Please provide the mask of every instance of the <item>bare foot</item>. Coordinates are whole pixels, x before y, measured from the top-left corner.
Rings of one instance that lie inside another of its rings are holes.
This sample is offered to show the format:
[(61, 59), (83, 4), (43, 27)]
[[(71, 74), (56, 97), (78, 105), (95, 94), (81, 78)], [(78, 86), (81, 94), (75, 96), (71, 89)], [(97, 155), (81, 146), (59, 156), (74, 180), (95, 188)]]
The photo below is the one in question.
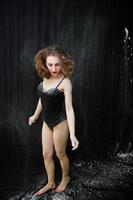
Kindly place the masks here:
[(50, 190), (54, 189), (55, 187), (55, 183), (52, 184), (48, 183), (38, 191), (34, 194), (37, 195), (38, 195), (38, 196), (43, 194)]
[(65, 191), (65, 190), (67, 186), (70, 181), (70, 177), (68, 176), (64, 177), (63, 177), (60, 184), (59, 185), (56, 189), (55, 191), (57, 192), (61, 192)]

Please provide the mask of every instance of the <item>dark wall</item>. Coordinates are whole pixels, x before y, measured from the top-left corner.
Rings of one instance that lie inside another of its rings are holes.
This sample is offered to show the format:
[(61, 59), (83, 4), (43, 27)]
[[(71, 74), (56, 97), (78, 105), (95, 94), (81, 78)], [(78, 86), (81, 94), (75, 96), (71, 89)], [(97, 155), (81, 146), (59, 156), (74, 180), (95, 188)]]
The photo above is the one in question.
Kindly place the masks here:
[(43, 166), (41, 152), (41, 119), (31, 127), (28, 126), (28, 118), (34, 111), (36, 107), (38, 96), (36, 89), (38, 84), (41, 80), (37, 75), (34, 66), (34, 57), (38, 50), (49, 45), (58, 44), (74, 57), (76, 64), (76, 69), (74, 74), (71, 78), (73, 86), (73, 102), (76, 118), (76, 132), (77, 136), (80, 141), (80, 148), (75, 152), (71, 152), (70, 146), (68, 152), (72, 159), (77, 158), (81, 159), (84, 158), (89, 159), (101, 157), (106, 157), (111, 150), (113, 145), (121, 136), (119, 130), (119, 125), (121, 110), (120, 106), (121, 88), (121, 72), (124, 66), (124, 53), (123, 49), (124, 31), (125, 25), (131, 32), (130, 14), (131, 10), (129, 4), (116, 1), (76, 0), (78, 1), (60, 0), (40, 0), (36, 1), (28, 0), (9, 1), (5, 0), (0, 3), (0, 104), (0, 132), (1, 136), (0, 143), (0, 152), (3, 170), (1, 172), (4, 181), (15, 175), (19, 184), (31, 178), (33, 174), (40, 174), (43, 170)]

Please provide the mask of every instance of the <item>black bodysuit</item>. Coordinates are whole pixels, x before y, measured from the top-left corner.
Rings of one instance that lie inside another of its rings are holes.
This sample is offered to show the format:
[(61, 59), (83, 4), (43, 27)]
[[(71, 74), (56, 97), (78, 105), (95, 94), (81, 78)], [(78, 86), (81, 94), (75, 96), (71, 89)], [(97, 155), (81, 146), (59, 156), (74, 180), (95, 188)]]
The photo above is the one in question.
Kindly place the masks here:
[(43, 114), (42, 112), (43, 121), (45, 121), (49, 127), (49, 128), (53, 129), (53, 127), (54, 127), (61, 122), (67, 119), (66, 115), (65, 106), (65, 99), (64, 92), (63, 92), (57, 88), (63, 80), (65, 78), (63, 78), (56, 87), (49, 89), (46, 91), (44, 91), (43, 84), (43, 82), (42, 82), (38, 85), (38, 89), (39, 97), (41, 98), (42, 108)]

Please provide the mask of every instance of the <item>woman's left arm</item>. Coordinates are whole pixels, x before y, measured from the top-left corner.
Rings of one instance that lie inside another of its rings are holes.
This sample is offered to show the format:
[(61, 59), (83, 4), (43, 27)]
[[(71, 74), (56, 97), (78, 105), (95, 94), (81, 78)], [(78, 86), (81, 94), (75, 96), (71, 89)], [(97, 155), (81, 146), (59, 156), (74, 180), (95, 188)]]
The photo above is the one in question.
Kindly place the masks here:
[(79, 143), (75, 135), (75, 116), (73, 107), (72, 102), (72, 85), (70, 80), (68, 79), (67, 78), (64, 84), (64, 88), (65, 102), (66, 111), (68, 123), (70, 133), (70, 137), (73, 149), (72, 147), (72, 151), (73, 150), (77, 149), (79, 144)]

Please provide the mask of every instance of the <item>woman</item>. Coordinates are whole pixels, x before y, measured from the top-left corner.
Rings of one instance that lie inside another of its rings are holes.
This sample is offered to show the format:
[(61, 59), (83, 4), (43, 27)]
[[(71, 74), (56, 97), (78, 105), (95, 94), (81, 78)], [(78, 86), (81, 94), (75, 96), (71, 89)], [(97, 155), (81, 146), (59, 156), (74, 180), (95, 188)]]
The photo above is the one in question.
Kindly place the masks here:
[(29, 125), (31, 125), (35, 122), (42, 111), (43, 120), (42, 133), (42, 145), (44, 162), (48, 178), (48, 183), (38, 191), (37, 190), (36, 195), (41, 195), (51, 189), (55, 188), (54, 164), (53, 155), (54, 149), (60, 162), (61, 167), (62, 171), (62, 178), (60, 183), (55, 190), (57, 192), (61, 192), (65, 190), (70, 180), (69, 173), (69, 160), (66, 153), (66, 147), (69, 134), (70, 134), (70, 138), (72, 145), (72, 151), (78, 148), (79, 143), (75, 135), (75, 117), (73, 108), (72, 103), (72, 85), (70, 79), (68, 78), (73, 72), (75, 65), (71, 57), (61, 49), (55, 46), (49, 46), (44, 49), (40, 50), (35, 57), (35, 65), (39, 76), (43, 78), (43, 81), (38, 85), (39, 98), (37, 106), (34, 115), (29, 118)]

